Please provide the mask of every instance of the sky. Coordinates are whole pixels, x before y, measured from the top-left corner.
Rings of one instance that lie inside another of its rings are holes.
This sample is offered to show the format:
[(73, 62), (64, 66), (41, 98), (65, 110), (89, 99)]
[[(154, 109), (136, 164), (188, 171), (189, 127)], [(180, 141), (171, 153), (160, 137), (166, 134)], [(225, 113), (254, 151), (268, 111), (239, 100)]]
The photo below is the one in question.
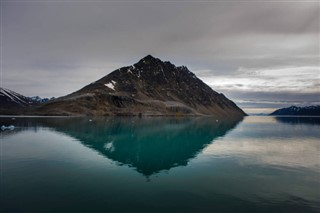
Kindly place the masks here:
[(224, 94), (247, 112), (252, 113), (270, 112), (276, 108), (298, 105), (320, 104), (320, 1), (268, 0), (261, 1), (255, 0), (198, 1), (168, 0), (164, 1), (156, 0), (85, 1), (77, 0), (18, 0), (1, 1), (1, 86), (12, 90), (27, 96), (58, 97), (71, 93), (121, 67), (130, 65), (149, 54), (162, 60), (169, 61), (178, 66), (185, 65), (201, 79), (216, 91)]

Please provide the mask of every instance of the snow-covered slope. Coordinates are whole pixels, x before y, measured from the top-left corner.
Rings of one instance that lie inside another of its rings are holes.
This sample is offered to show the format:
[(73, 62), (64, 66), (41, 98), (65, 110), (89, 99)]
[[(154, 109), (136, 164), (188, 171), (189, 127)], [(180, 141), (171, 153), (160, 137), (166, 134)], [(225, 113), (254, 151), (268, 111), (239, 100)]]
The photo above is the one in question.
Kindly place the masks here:
[(31, 99), (15, 92), (11, 90), (3, 88), (0, 88), (0, 108), (19, 107), (23, 107), (28, 106), (34, 103)]

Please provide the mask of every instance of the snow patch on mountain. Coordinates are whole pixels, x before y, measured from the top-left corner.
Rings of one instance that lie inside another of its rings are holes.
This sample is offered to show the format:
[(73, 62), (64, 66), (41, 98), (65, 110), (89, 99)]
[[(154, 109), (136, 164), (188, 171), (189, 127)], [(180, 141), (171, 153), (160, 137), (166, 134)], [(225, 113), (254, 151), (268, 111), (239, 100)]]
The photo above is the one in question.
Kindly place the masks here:
[(115, 90), (114, 85), (115, 87), (116, 82), (112, 80), (110, 83), (104, 84), (105, 86), (113, 90)]

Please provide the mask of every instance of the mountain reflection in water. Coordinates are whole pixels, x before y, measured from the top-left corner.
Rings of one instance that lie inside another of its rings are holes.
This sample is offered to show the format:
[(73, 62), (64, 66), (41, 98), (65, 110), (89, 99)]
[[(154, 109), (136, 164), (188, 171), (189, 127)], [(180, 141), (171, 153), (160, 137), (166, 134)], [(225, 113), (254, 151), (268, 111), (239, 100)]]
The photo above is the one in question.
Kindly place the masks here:
[(116, 162), (120, 165), (127, 165), (134, 168), (145, 176), (149, 176), (163, 170), (168, 170), (174, 167), (187, 165), (190, 159), (194, 158), (202, 150), (216, 138), (223, 136), (237, 125), (240, 120), (208, 118), (147, 118), (127, 117), (123, 118), (115, 117), (96, 117), (92, 118), (84, 117), (77, 117), (73, 118), (53, 118), (47, 119), (35, 118), (31, 118), (27, 120), (21, 120), (17, 119), (16, 123), (22, 130), (28, 126), (39, 127), (48, 127), (56, 131), (61, 132), (76, 139), (86, 146), (96, 151), (106, 157)]
[(236, 122), (218, 122), (212, 119), (201, 119), (193, 120), (183, 119), (179, 120), (173, 119), (163, 119), (159, 118), (158, 121), (146, 119), (117, 119), (108, 121), (100, 120), (95, 120), (88, 126), (87, 122), (83, 121), (76, 129), (66, 125), (64, 130), (60, 130), (80, 140), (83, 144), (96, 150), (112, 160), (135, 167), (141, 173), (147, 176), (162, 170), (167, 170), (175, 166), (186, 165), (190, 159), (195, 157), (204, 147), (213, 141), (216, 137), (223, 136), (229, 130), (235, 126)]
[(274, 118), (276, 119), (276, 120), (283, 123), (294, 124), (292, 125), (299, 124), (307, 124), (316, 125), (320, 125), (320, 117), (302, 117), (293, 117), (279, 116)]

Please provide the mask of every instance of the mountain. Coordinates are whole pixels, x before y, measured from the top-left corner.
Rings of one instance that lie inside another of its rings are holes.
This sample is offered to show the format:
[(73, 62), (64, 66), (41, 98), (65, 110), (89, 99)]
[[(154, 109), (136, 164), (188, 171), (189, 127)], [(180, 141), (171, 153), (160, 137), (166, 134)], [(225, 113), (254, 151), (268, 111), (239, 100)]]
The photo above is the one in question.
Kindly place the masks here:
[(270, 114), (271, 115), (289, 115), (306, 116), (320, 116), (320, 105), (315, 105), (317, 106), (307, 106), (303, 107), (293, 106), (286, 108), (282, 108), (277, 110)]
[(13, 108), (26, 107), (32, 105), (34, 102), (29, 98), (13, 91), (8, 89), (2, 88), (0, 88), (0, 108), (7, 108), (5, 109)]
[(120, 68), (114, 71), (102, 78), (69, 95), (55, 99), (38, 107), (34, 113), (46, 115), (159, 115), (168, 116), (175, 115), (205, 115), (228, 116), (242, 116), (246, 115), (236, 104), (226, 98), (223, 94), (215, 92), (198, 78), (184, 66), (176, 66), (168, 61), (164, 62), (159, 59), (149, 55), (133, 65)]
[(47, 102), (51, 100), (54, 100), (54, 97), (50, 98), (51, 99), (47, 98), (42, 98), (38, 96), (34, 96), (30, 97), (31, 100), (36, 103), (43, 103)]
[(28, 97), (25, 96), (11, 90), (4, 88), (0, 88), (0, 114), (38, 114), (32, 110), (42, 103), (44, 103), (55, 99), (53, 98), (50, 99), (46, 98), (42, 98), (38, 96)]

